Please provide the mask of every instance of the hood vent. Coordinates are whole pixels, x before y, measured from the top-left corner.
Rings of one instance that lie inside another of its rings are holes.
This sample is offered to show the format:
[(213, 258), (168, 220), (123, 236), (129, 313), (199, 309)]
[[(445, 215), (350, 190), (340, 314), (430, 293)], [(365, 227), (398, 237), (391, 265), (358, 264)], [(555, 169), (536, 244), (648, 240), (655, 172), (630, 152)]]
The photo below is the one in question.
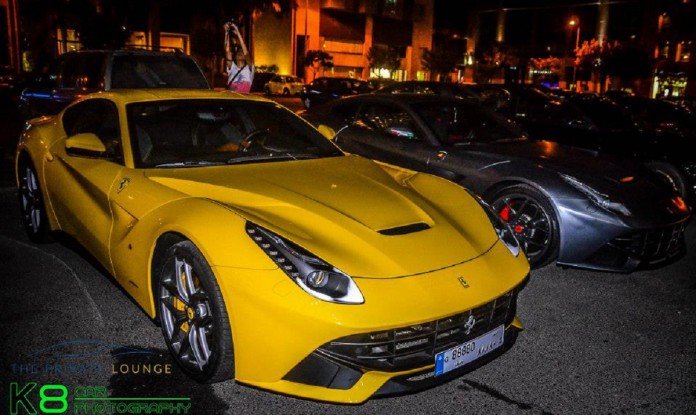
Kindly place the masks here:
[(380, 234), (389, 236), (402, 235), (418, 232), (423, 230), (430, 229), (430, 226), (424, 223), (415, 223), (413, 224), (386, 229), (384, 229), (379, 231)]

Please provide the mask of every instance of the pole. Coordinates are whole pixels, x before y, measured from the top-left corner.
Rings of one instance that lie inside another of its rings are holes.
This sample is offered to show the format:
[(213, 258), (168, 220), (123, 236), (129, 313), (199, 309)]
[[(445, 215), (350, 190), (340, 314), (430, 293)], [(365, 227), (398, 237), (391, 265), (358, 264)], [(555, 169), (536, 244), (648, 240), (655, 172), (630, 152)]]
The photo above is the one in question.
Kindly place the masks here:
[[(573, 84), (575, 88), (576, 92), (577, 90), (576, 80), (577, 72), (577, 65), (574, 58), (573, 67)], [(577, 51), (579, 47), (580, 25), (578, 24), (576, 34), (575, 51), (576, 57), (577, 55)]]

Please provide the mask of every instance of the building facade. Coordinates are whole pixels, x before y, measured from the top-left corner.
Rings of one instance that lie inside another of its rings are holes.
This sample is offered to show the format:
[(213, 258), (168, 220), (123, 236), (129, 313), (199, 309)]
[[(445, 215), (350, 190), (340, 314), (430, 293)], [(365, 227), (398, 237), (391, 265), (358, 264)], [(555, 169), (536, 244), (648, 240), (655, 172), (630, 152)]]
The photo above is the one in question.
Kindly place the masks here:
[[(434, 19), (434, 0), (300, 0), (291, 16), (279, 17), (271, 13), (264, 13), (254, 18), (253, 29), (253, 55), (257, 66), (277, 65), (281, 73), (295, 74), (309, 80), (316, 76), (346, 76), (362, 79), (377, 77), (387, 77), (400, 80), (411, 79), (426, 79), (428, 75), (421, 65), (422, 50), (432, 48), (432, 38)], [(378, 47), (396, 47), (402, 59), (400, 68), (391, 74), (377, 68), (370, 68), (368, 53), (373, 46)], [(333, 68), (318, 68), (318, 73), (304, 66), (304, 57), (309, 50), (326, 52), (333, 57)]]

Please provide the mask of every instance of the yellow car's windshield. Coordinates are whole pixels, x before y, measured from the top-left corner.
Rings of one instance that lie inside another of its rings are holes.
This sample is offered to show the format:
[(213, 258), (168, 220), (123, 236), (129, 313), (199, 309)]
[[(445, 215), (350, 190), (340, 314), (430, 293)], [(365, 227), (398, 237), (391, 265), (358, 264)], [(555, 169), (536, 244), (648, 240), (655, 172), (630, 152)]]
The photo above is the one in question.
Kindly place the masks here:
[(344, 155), (341, 151), (322, 135), (298, 116), (274, 103), (245, 100), (195, 99), (180, 99), (130, 104), (127, 108), (129, 128), (136, 167), (145, 168), (179, 167), (262, 162), (293, 159), (331, 157)]

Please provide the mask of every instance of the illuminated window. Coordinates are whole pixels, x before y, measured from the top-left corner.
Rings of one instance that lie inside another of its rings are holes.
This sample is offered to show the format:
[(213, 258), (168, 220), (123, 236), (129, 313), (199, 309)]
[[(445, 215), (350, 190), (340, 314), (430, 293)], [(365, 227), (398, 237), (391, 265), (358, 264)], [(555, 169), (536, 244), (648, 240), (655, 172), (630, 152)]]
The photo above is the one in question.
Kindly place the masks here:
[(671, 24), (670, 17), (670, 16), (665, 13), (662, 13), (658, 18), (658, 31), (669, 28)]
[(675, 56), (675, 61), (680, 62), (690, 62), (691, 48), (692, 41), (687, 42), (683, 41), (678, 44), (677, 49), (676, 58)]
[(670, 47), (669, 42), (667, 42), (661, 46), (660, 49), (659, 57), (664, 58), (668, 58), (669, 56), (669, 51)]

